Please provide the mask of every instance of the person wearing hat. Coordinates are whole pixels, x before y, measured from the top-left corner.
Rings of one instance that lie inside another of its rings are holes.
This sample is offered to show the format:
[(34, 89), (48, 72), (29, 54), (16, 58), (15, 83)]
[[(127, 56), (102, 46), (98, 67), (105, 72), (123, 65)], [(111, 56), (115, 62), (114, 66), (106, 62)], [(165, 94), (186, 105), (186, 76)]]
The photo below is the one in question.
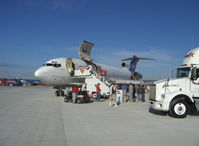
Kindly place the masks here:
[(96, 89), (97, 97), (96, 96), (96, 101), (100, 102), (101, 96), (101, 92), (100, 94), (101, 90), (100, 87), (100, 83), (99, 83), (95, 85)]

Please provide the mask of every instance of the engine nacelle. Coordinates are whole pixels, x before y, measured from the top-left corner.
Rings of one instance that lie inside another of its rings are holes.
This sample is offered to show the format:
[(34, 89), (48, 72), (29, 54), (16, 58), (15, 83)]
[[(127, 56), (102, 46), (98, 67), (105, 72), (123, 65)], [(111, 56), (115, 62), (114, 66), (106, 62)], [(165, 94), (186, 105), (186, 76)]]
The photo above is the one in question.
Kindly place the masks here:
[(143, 76), (141, 76), (143, 75), (137, 72), (133, 72), (131, 76), (131, 79), (134, 80), (138, 80), (142, 79)]
[(123, 62), (121, 65), (123, 68), (128, 68), (130, 66), (128, 65), (127, 64)]

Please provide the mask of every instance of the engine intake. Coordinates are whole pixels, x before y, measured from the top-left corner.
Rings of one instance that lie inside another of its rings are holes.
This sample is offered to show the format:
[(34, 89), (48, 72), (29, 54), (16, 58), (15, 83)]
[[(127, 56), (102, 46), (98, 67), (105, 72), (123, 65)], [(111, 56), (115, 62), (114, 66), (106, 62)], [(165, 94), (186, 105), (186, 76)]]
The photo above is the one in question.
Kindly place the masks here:
[(141, 76), (143, 75), (137, 72), (133, 72), (131, 76), (131, 79), (134, 80), (138, 80), (142, 79), (143, 76)]
[(130, 66), (128, 65), (127, 64), (123, 62), (121, 65), (123, 68), (128, 68)]

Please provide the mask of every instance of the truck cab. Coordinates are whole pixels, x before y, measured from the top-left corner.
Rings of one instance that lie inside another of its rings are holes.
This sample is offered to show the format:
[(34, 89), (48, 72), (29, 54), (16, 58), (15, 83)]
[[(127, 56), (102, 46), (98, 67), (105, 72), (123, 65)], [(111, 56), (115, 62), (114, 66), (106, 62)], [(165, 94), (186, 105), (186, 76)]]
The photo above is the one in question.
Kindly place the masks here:
[(178, 68), (177, 67), (176, 77), (174, 78), (170, 78), (154, 82), (153, 86), (151, 86), (149, 97), (150, 101), (150, 108), (161, 111), (165, 111), (169, 113), (170, 116), (178, 118), (184, 118), (189, 114), (197, 110), (199, 110), (199, 48), (196, 48), (188, 52), (183, 61), (182, 65)]

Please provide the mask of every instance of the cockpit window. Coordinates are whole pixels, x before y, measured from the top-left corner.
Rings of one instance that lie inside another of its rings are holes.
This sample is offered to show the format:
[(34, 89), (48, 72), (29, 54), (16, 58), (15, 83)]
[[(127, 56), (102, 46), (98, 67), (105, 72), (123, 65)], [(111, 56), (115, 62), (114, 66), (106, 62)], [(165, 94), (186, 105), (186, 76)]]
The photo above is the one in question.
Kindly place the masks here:
[(47, 63), (42, 65), (43, 66), (52, 66), (57, 68), (62, 66), (60, 65), (62, 64), (53, 63), (55, 64), (51, 63)]
[(57, 68), (62, 66), (60, 65), (62, 64), (54, 64), (53, 66)]
[(53, 66), (53, 64), (49, 63), (47, 63), (46, 66)]

